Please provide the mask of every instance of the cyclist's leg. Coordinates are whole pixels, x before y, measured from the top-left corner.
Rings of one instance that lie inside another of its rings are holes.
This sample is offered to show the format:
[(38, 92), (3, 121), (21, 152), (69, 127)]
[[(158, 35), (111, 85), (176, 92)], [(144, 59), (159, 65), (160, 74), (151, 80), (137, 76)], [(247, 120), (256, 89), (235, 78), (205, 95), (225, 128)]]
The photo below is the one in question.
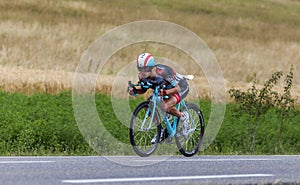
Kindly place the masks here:
[(177, 110), (175, 106), (178, 102), (178, 97), (177, 97), (174, 95), (169, 95), (169, 98), (163, 101), (161, 106), (162, 108), (165, 112), (174, 116), (180, 117), (181, 115), (181, 113)]
[[(181, 113), (180, 121), (182, 122), (183, 129), (182, 131), (183, 135), (187, 136), (189, 132), (190, 126), (189, 115), (187, 111), (188, 110), (183, 110)], [(183, 99), (187, 96), (189, 91), (189, 88), (188, 84), (186, 80), (181, 80), (179, 84), (181, 91), (178, 93), (181, 99)]]
[(176, 116), (180, 118), (182, 115), (180, 111), (176, 109), (175, 105), (177, 104), (188, 95), (189, 89), (189, 88), (188, 84), (186, 80), (181, 80), (179, 84), (180, 88), (180, 92), (172, 95), (169, 95), (169, 98), (163, 101), (161, 106), (164, 111), (172, 115)]

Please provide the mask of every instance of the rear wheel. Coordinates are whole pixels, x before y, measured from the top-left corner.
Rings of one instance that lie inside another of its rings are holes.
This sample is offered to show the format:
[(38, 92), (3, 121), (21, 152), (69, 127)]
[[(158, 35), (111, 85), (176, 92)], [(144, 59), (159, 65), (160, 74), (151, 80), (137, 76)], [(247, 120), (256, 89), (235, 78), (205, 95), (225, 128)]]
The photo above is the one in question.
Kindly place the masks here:
[(197, 153), (202, 142), (203, 137), (205, 128), (204, 119), (201, 111), (197, 105), (193, 104), (187, 104), (187, 107), (190, 114), (189, 115), (189, 124), (190, 128), (189, 132), (186, 136), (182, 134), (182, 124), (180, 121), (177, 125), (177, 132), (175, 136), (176, 143), (178, 148), (181, 153), (182, 154), (187, 157), (191, 157)]
[[(131, 144), (134, 150), (139, 156), (146, 157), (152, 154), (156, 149), (157, 148), (160, 135), (161, 131), (160, 119), (159, 114), (155, 111), (152, 124), (150, 128), (149, 127), (151, 120), (152, 113), (149, 109), (149, 104), (148, 102), (144, 102), (140, 104), (139, 104), (137, 108), (135, 109), (131, 118), (130, 127), (130, 138)], [(155, 142), (153, 145), (150, 141), (155, 137), (156, 137)], [(142, 125), (144, 121), (145, 121), (144, 125)]]

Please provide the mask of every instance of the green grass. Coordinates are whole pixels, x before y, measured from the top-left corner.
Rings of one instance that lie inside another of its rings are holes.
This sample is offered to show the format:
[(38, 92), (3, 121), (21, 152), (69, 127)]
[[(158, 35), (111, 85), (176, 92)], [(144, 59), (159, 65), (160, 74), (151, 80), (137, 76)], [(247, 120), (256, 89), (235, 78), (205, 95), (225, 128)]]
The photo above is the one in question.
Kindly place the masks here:
[[(254, 151), (253, 154), (261, 155), (280, 154), (299, 154), (300, 142), (300, 123), (300, 116), (299, 114), (293, 118), (287, 121), (284, 127), (284, 131), (283, 135), (282, 142), (276, 154), (275, 150), (276, 144), (279, 131), (279, 119), (276, 115), (275, 109), (270, 111), (261, 119), (257, 129), (257, 133)], [(225, 118), (219, 133), (211, 146), (209, 146), (208, 151), (204, 151), (204, 153), (229, 154), (248, 154), (247, 145), (247, 131), (248, 133), (247, 117), (244, 115), (236, 117), (232, 115), (236, 106), (233, 104), (228, 104), (227, 107)], [(249, 139), (248, 150), (250, 146), (252, 138)], [(253, 128), (251, 124), (251, 133)]]
[(1, 116), (0, 129), (0, 155), (51, 155), (56, 154), (60, 155), (87, 154), (91, 150), (84, 140), (76, 125), (74, 117), (72, 113), (72, 104), (69, 93), (64, 93), (56, 96), (52, 96), (44, 94), (37, 94), (28, 97), (21, 94), (8, 94), (1, 91), (0, 96), (1, 107), (0, 108)]
[[(10, 94), (4, 92), (0, 92), (0, 101), (1, 105), (0, 110), (1, 115), (0, 130), (0, 155), (134, 155), (129, 143), (128, 130), (128, 125), (123, 125), (116, 117), (113, 113), (110, 97), (103, 95), (95, 95), (96, 106), (103, 124), (102, 126), (89, 122), (84, 126), (90, 134), (83, 137), (74, 118), (71, 93), (68, 92), (56, 95), (42, 94), (35, 94), (31, 96), (26, 96), (18, 93)], [(288, 121), (285, 126), (280, 149), (275, 153), (275, 146), (278, 133), (278, 119), (274, 111), (271, 111), (261, 120), (258, 131), (254, 153), (255, 154), (300, 154), (300, 114)], [(247, 129), (247, 121), (245, 116), (235, 117), (231, 115), (236, 106), (233, 104), (228, 104), (223, 124), (214, 142), (205, 150), (199, 154), (247, 154), (245, 147), (246, 143)], [(210, 109), (210, 102), (206, 101), (201, 101), (201, 106), (207, 122)], [(144, 99), (141, 98), (133, 99), (130, 100), (131, 110)], [(172, 149), (176, 151), (176, 146), (172, 144)], [(163, 152), (163, 146), (157, 152)], [(88, 144), (94, 147), (94, 151)]]

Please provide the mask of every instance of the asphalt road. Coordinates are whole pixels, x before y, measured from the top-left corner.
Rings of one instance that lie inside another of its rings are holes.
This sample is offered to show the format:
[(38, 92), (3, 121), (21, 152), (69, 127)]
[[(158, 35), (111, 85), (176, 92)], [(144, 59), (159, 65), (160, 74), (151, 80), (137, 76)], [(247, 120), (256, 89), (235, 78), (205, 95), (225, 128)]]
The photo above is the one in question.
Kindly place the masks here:
[(7, 185), (42, 185), (55, 185), (59, 184), (63, 185), (82, 184), (263, 184), (300, 183), (300, 156), (199, 156), (188, 158), (179, 156), (175, 157), (151, 157), (147, 158), (135, 157), (101, 157), (96, 156), (92, 157), (0, 157), (0, 184)]

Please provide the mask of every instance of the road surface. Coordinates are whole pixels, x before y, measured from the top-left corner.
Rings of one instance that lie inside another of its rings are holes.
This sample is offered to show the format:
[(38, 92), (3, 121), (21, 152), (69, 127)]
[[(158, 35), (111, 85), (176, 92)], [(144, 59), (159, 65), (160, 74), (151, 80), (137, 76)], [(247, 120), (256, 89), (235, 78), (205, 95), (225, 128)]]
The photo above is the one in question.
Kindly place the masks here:
[(158, 156), (143, 158), (135, 156), (125, 157), (111, 157), (91, 156), (89, 157), (0, 157), (0, 184), (11, 185), (41, 185), (39, 184), (48, 185), (97, 184), (251, 184), (300, 183), (300, 156), (196, 156), (189, 158), (181, 156), (172, 157), (164, 156)]

